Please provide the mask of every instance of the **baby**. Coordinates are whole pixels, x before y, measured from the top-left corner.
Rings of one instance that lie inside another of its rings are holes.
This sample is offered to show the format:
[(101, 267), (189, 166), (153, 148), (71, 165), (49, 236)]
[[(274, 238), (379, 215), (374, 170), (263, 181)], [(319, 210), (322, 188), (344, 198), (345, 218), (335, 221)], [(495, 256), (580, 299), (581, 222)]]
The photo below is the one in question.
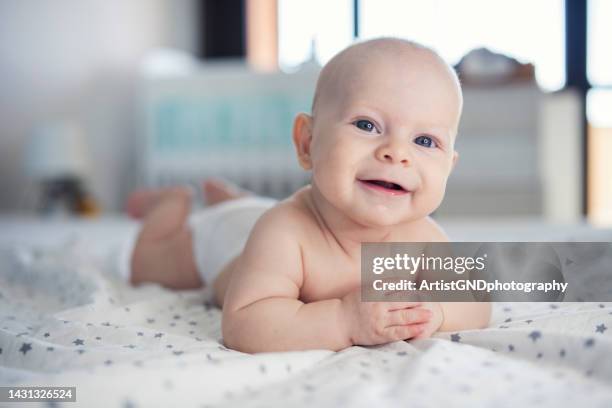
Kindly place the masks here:
[(312, 171), (311, 183), (280, 203), (246, 196), (223, 202), (234, 196), (220, 185), (206, 184), (213, 201), (222, 201), (188, 219), (191, 197), (187, 190), (178, 188), (132, 197), (132, 206), (146, 218), (131, 257), (131, 282), (153, 281), (175, 288), (192, 288), (211, 284), (223, 311), (222, 332), (226, 346), (245, 352), (259, 352), (316, 349), (340, 350), (353, 345), (374, 345), (401, 340), (425, 338), (436, 332), (486, 327), (490, 316), (490, 304), (473, 302), (455, 303), (421, 302), (361, 302), (360, 243), (365, 242), (432, 242), (449, 240), (443, 231), (429, 216), (443, 200), (447, 180), (458, 158), (454, 145), (462, 107), (462, 95), (456, 73), (432, 50), (405, 40), (385, 38), (354, 44), (338, 54), (320, 71), (311, 115), (297, 114), (293, 129), (293, 139), (300, 167)]

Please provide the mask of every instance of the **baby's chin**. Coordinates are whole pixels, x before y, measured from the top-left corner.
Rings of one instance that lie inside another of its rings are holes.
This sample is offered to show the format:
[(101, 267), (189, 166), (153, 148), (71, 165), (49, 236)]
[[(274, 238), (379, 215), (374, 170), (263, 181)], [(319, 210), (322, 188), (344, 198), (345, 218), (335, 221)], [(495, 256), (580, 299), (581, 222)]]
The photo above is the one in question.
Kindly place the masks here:
[(356, 223), (371, 228), (386, 228), (408, 223), (424, 218), (427, 215), (413, 212), (414, 211), (399, 210), (395, 208), (388, 208), (381, 205), (375, 206), (371, 208), (360, 209), (352, 212), (351, 217)]

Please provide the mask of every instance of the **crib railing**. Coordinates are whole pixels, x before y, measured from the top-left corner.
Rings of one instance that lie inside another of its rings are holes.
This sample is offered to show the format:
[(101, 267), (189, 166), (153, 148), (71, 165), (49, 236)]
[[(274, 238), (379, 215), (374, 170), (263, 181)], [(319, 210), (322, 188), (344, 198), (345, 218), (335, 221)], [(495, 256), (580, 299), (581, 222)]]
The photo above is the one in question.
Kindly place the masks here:
[(309, 112), (316, 79), (318, 72), (310, 70), (293, 74), (280, 73), (270, 74), (254, 73), (244, 67), (231, 66), (226, 69), (217, 64), (192, 73), (168, 78), (146, 78), (143, 93), (143, 155), (141, 159), (142, 183), (149, 187), (179, 184), (199, 185), (206, 177), (222, 177), (258, 194), (278, 198), (285, 197), (308, 182), (309, 175), (298, 166), (291, 138), (293, 119), (298, 112)]

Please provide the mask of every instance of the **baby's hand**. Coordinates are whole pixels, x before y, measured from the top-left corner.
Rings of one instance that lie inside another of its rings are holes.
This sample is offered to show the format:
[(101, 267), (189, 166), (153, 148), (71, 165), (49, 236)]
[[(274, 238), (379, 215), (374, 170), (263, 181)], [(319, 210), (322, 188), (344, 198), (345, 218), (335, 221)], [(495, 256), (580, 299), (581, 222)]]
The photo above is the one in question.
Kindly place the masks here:
[(353, 345), (375, 345), (413, 338), (424, 332), (433, 312), (426, 308), (421, 308), (422, 302), (362, 302), (360, 289), (351, 292), (342, 298), (342, 307), (345, 329), (350, 340)]
[(423, 302), (419, 308), (422, 309), (429, 310), (431, 313), (431, 317), (428, 322), (424, 324), (424, 330), (414, 339), (421, 339), (430, 337), (433, 334), (440, 328), (444, 320), (444, 316), (442, 308), (439, 302)]

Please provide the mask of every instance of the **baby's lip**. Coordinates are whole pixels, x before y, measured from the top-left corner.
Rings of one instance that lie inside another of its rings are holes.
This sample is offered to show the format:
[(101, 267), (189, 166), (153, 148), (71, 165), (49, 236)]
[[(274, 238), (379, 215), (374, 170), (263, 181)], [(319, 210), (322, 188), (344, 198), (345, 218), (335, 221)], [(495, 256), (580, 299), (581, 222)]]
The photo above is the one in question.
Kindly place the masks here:
[(365, 177), (356, 179), (362, 183), (366, 184), (370, 187), (386, 190), (391, 193), (400, 194), (404, 194), (412, 192), (405, 185), (392, 179), (388, 178)]

